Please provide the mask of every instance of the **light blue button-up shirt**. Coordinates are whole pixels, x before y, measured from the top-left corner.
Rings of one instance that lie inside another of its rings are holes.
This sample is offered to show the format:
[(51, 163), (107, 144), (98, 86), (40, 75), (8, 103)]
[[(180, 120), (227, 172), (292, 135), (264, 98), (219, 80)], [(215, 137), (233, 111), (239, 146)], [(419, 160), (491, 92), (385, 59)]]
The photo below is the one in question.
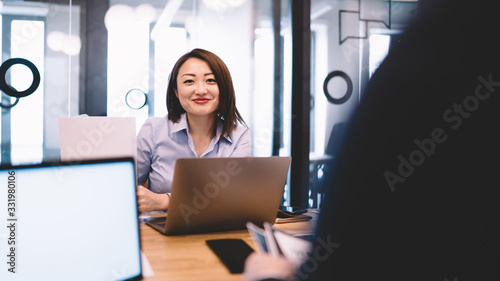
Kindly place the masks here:
[[(148, 188), (155, 193), (171, 193), (171, 188), (175, 163), (178, 158), (197, 158), (196, 150), (191, 136), (189, 131), (186, 114), (183, 114), (177, 124), (169, 120), (167, 116), (163, 117), (151, 117), (146, 120), (137, 136), (137, 172), (138, 184), (143, 185), (148, 179)], [(219, 140), (221, 133), (222, 125), (218, 123), (216, 134), (207, 149), (200, 157), (246, 157), (251, 156), (251, 138), (249, 128), (240, 125), (239, 124), (229, 137), (224, 137)]]

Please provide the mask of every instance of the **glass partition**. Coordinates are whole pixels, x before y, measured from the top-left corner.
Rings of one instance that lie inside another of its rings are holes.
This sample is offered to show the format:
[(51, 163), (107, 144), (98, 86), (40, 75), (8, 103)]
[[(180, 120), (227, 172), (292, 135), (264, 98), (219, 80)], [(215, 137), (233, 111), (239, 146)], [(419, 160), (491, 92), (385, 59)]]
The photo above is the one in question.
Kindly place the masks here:
[[(196, 47), (208, 49), (220, 56), (228, 65), (235, 86), (237, 107), (251, 130), (254, 156), (290, 155), (292, 114), (291, 109), (292, 38), (291, 33), (290, 0), (98, 0), (34, 1), (0, 1), (2, 67), (0, 71), (1, 100), (2, 112), (0, 116), (1, 163), (30, 163), (59, 158), (58, 117), (75, 116), (85, 113), (121, 117), (131, 116), (136, 118), (136, 130), (140, 128), (147, 117), (166, 115), (166, 90), (168, 77), (175, 61), (184, 53)], [(322, 191), (320, 185), (329, 149), (335, 143), (330, 137), (337, 125), (344, 123), (361, 98), (364, 88), (372, 73), (397, 39), (397, 35), (417, 12), (417, 1), (347, 0), (311, 0), (310, 26), (311, 30), (310, 117), (310, 179), (309, 206), (320, 206)]]
[(371, 75), (386, 56), (390, 48), (397, 40), (397, 36), (417, 13), (418, 2), (413, 0), (399, 1), (365, 0), (312, 0), (311, 5), (311, 104), (310, 168), (309, 205), (313, 207), (320, 206), (322, 197), (325, 191), (321, 185), (328, 159), (336, 156), (331, 154), (333, 149), (338, 143), (338, 137), (348, 120), (350, 115), (361, 100), (364, 90)]
[[(79, 34), (80, 14), (79, 7), (60, 4), (22, 1), (4, 1), (0, 4), (2, 64), (0, 71), (0, 81), (2, 93), (1, 105), (2, 109), (0, 124), (1, 128), (1, 163), (36, 163), (53, 158), (57, 159), (59, 154), (57, 117), (78, 113), (79, 53), (81, 44)], [(76, 63), (75, 67), (71, 67), (71, 63)]]

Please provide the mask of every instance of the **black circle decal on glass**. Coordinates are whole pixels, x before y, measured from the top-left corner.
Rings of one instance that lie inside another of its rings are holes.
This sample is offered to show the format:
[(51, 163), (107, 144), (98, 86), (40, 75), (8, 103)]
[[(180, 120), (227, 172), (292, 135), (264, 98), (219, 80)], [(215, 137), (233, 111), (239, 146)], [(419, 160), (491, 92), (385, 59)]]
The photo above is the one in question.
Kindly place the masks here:
[(1, 103), (0, 102), (0, 107), (5, 109), (9, 109), (13, 107), (18, 104), (18, 103), (20, 99), (21, 98), (17, 98), (16, 96), (16, 99), (14, 103), (9, 105), (4, 105)]
[[(13, 97), (20, 98), (28, 96), (35, 92), (38, 87), (40, 83), (40, 74), (38, 70), (34, 64), (30, 61), (22, 58), (12, 58), (5, 61), (0, 67), (0, 89), (6, 94)], [(7, 84), (6, 79), (6, 74), (9, 68), (16, 64), (20, 64), (24, 65), (30, 69), (34, 78), (30, 87), (23, 91), (18, 91), (11, 86)]]
[[(336, 104), (342, 104), (346, 102), (351, 97), (353, 89), (353, 86), (351, 78), (344, 72), (342, 71), (333, 71), (328, 74), (324, 82), (323, 87), (324, 92), (329, 102)], [(331, 79), (338, 76), (339, 76), (343, 78), (347, 85), (347, 90), (345, 94), (340, 98), (339, 99), (332, 97), (328, 91), (328, 84)]]

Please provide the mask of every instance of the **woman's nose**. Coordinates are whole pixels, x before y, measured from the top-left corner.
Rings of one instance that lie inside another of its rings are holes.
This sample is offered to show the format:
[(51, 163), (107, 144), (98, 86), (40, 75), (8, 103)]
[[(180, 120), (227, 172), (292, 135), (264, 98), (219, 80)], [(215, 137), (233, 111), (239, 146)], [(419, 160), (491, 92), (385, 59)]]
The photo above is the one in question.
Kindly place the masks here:
[(206, 92), (206, 87), (203, 82), (200, 82), (196, 84), (196, 86), (195, 90), (197, 94), (207, 93)]

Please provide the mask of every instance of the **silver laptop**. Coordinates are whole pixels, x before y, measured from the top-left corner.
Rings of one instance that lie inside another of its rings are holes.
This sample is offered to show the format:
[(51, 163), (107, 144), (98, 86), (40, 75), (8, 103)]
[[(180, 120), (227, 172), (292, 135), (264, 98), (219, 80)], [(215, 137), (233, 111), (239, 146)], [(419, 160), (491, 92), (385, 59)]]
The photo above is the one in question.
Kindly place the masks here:
[(129, 157), (136, 158), (136, 122), (134, 117), (128, 117), (78, 116), (76, 117), (63, 117), (59, 118), (59, 130), (60, 152), (62, 161), (77, 161), (82, 160)]
[(146, 223), (165, 235), (173, 235), (212, 232), (246, 229), (246, 223), (251, 222), (262, 227), (264, 222), (273, 224), (276, 218), (283, 193), (291, 160), (290, 157), (274, 157), (222, 158), (188, 158), (178, 159), (175, 166), (169, 210), (166, 218), (152, 218), (146, 219)]
[(56, 162), (22, 166), (0, 166), (0, 181), (6, 186), (0, 194), (0, 215), (3, 225), (0, 229), (0, 240), (5, 246), (0, 247), (0, 254), (4, 260), (0, 274), (0, 280), (82, 280), (141, 280), (142, 271), (140, 241), (133, 158), (92, 161), (83, 161), (76, 163), (60, 163)]

